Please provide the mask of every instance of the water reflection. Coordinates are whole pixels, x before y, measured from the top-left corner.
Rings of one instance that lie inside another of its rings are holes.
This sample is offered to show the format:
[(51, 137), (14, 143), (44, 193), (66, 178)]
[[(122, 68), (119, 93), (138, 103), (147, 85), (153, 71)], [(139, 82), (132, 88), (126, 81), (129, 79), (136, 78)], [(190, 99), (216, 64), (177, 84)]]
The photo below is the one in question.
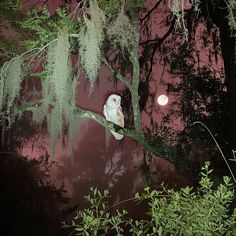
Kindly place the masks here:
[[(130, 138), (126, 137), (121, 141), (117, 141), (111, 135), (109, 145), (106, 144), (105, 129), (95, 122), (89, 121), (87, 124), (82, 126), (79, 135), (73, 141), (72, 153), (69, 157), (59, 141), (57, 145), (56, 156), (56, 161), (47, 169), (51, 179), (57, 187), (63, 186), (67, 192), (65, 195), (71, 199), (68, 207), (78, 206), (81, 210), (85, 205), (83, 199), (84, 195), (88, 194), (90, 186), (94, 186), (101, 190), (106, 189), (110, 190), (111, 199), (111, 203), (115, 203), (133, 197), (136, 192), (142, 191), (147, 182), (147, 176), (152, 179), (147, 183), (157, 186), (164, 181), (171, 187), (179, 187), (190, 183), (189, 179), (179, 170), (175, 166), (160, 158), (152, 158), (148, 157), (148, 169), (144, 170), (143, 166), (144, 162), (144, 155), (143, 148)], [(40, 149), (36, 150), (32, 152), (25, 147), (22, 151), (30, 157), (39, 155)], [(131, 215), (143, 210), (140, 208), (139, 210), (133, 205), (127, 204), (126, 207), (129, 211)], [(46, 145), (42, 150), (45, 151), (50, 148)], [(32, 146), (28, 142), (29, 147)]]
[(129, 197), (129, 196), (142, 189), (144, 185), (140, 171), (138, 168), (142, 162), (142, 148), (136, 145), (134, 141), (126, 137), (123, 141), (116, 141), (112, 136), (109, 144), (106, 148), (105, 137), (105, 132), (104, 128), (92, 122), (86, 132), (86, 135), (82, 129), (82, 134), (83, 138), (79, 140), (78, 145), (73, 149), (72, 158), (61, 158), (62, 165), (58, 168), (57, 175), (57, 181), (64, 181), (68, 184), (67, 189), (70, 189), (72, 202), (81, 202), (84, 195), (88, 193), (90, 187), (95, 186), (101, 189), (109, 189), (112, 194), (113, 201), (120, 201), (120, 199)]

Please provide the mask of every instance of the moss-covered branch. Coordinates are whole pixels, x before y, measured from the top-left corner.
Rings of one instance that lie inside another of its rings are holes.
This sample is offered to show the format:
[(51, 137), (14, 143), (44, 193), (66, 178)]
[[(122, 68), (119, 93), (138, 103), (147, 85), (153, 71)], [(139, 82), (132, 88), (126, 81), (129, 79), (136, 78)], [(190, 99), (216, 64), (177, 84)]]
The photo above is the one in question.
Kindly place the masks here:
[(132, 100), (133, 109), (134, 121), (134, 125), (137, 132), (142, 133), (141, 122), (140, 114), (139, 101), (138, 89), (139, 85), (140, 77), (140, 69), (137, 52), (135, 49), (133, 49), (130, 54), (130, 60), (132, 63), (133, 68), (132, 79), (132, 83), (130, 89)]
[[(74, 109), (74, 113), (78, 114), (82, 119), (84, 118), (88, 119), (93, 120), (98, 123), (105, 128), (116, 132), (125, 136), (130, 137), (136, 141), (140, 144), (143, 145), (144, 149), (150, 152), (155, 155), (159, 155), (168, 160), (172, 162), (174, 162), (168, 156), (168, 150), (163, 147), (159, 146), (156, 146), (150, 143), (148, 139), (141, 133), (139, 131), (138, 133), (136, 129), (131, 129), (123, 128), (113, 123), (106, 120), (105, 118), (98, 114), (94, 112), (80, 108), (80, 107), (76, 106)], [(27, 111), (31, 111), (41, 105), (41, 101), (39, 100), (35, 100), (25, 103), (18, 107), (18, 111), (22, 112)]]
[(164, 148), (159, 146), (159, 147), (152, 145), (144, 135), (136, 130), (137, 129), (131, 129), (123, 128), (113, 123), (108, 121), (104, 118), (98, 114), (91, 111), (85, 110), (78, 107), (76, 107), (74, 112), (78, 113), (81, 118), (87, 118), (95, 121), (104, 127), (108, 129), (132, 138), (142, 145), (148, 151), (156, 155), (160, 155), (166, 159), (170, 160), (167, 156), (167, 150)]

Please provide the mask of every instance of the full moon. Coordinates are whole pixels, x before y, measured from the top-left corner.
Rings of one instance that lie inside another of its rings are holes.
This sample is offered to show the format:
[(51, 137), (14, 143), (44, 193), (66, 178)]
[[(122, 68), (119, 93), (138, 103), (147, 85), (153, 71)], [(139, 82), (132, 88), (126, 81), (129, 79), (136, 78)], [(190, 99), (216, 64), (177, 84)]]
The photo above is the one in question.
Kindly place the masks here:
[(168, 101), (168, 97), (165, 95), (160, 95), (157, 100), (158, 104), (162, 106), (163, 106), (167, 105)]

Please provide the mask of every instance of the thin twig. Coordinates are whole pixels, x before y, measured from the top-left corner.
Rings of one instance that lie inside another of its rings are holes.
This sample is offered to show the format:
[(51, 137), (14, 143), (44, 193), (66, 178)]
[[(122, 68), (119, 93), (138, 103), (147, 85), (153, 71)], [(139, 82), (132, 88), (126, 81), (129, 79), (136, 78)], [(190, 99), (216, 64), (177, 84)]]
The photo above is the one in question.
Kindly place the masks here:
[(231, 169), (231, 167), (230, 167), (226, 158), (224, 155), (224, 154), (217, 141), (212, 133), (206, 125), (199, 121), (197, 121), (192, 124), (195, 125), (199, 124), (203, 126), (208, 132), (214, 141), (218, 149), (226, 164), (228, 168), (235, 183), (236, 183), (236, 180), (234, 175)]

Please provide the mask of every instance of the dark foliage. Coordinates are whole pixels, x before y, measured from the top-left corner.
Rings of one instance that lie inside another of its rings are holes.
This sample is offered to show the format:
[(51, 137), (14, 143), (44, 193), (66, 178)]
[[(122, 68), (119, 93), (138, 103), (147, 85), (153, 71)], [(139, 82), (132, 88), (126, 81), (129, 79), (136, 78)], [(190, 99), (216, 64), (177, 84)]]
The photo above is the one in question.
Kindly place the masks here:
[(63, 218), (62, 212), (59, 208), (59, 204), (65, 203), (68, 200), (62, 197), (62, 192), (54, 187), (51, 183), (47, 182), (46, 183), (40, 180), (38, 175), (41, 174), (38, 165), (38, 161), (28, 161), (26, 158), (20, 157), (16, 154), (5, 153), (1, 153), (0, 177), (1, 181), (0, 210), (1, 217), (0, 226), (0, 235), (7, 235), (31, 236), (42, 235), (65, 235), (63, 231), (60, 228), (60, 223)]

